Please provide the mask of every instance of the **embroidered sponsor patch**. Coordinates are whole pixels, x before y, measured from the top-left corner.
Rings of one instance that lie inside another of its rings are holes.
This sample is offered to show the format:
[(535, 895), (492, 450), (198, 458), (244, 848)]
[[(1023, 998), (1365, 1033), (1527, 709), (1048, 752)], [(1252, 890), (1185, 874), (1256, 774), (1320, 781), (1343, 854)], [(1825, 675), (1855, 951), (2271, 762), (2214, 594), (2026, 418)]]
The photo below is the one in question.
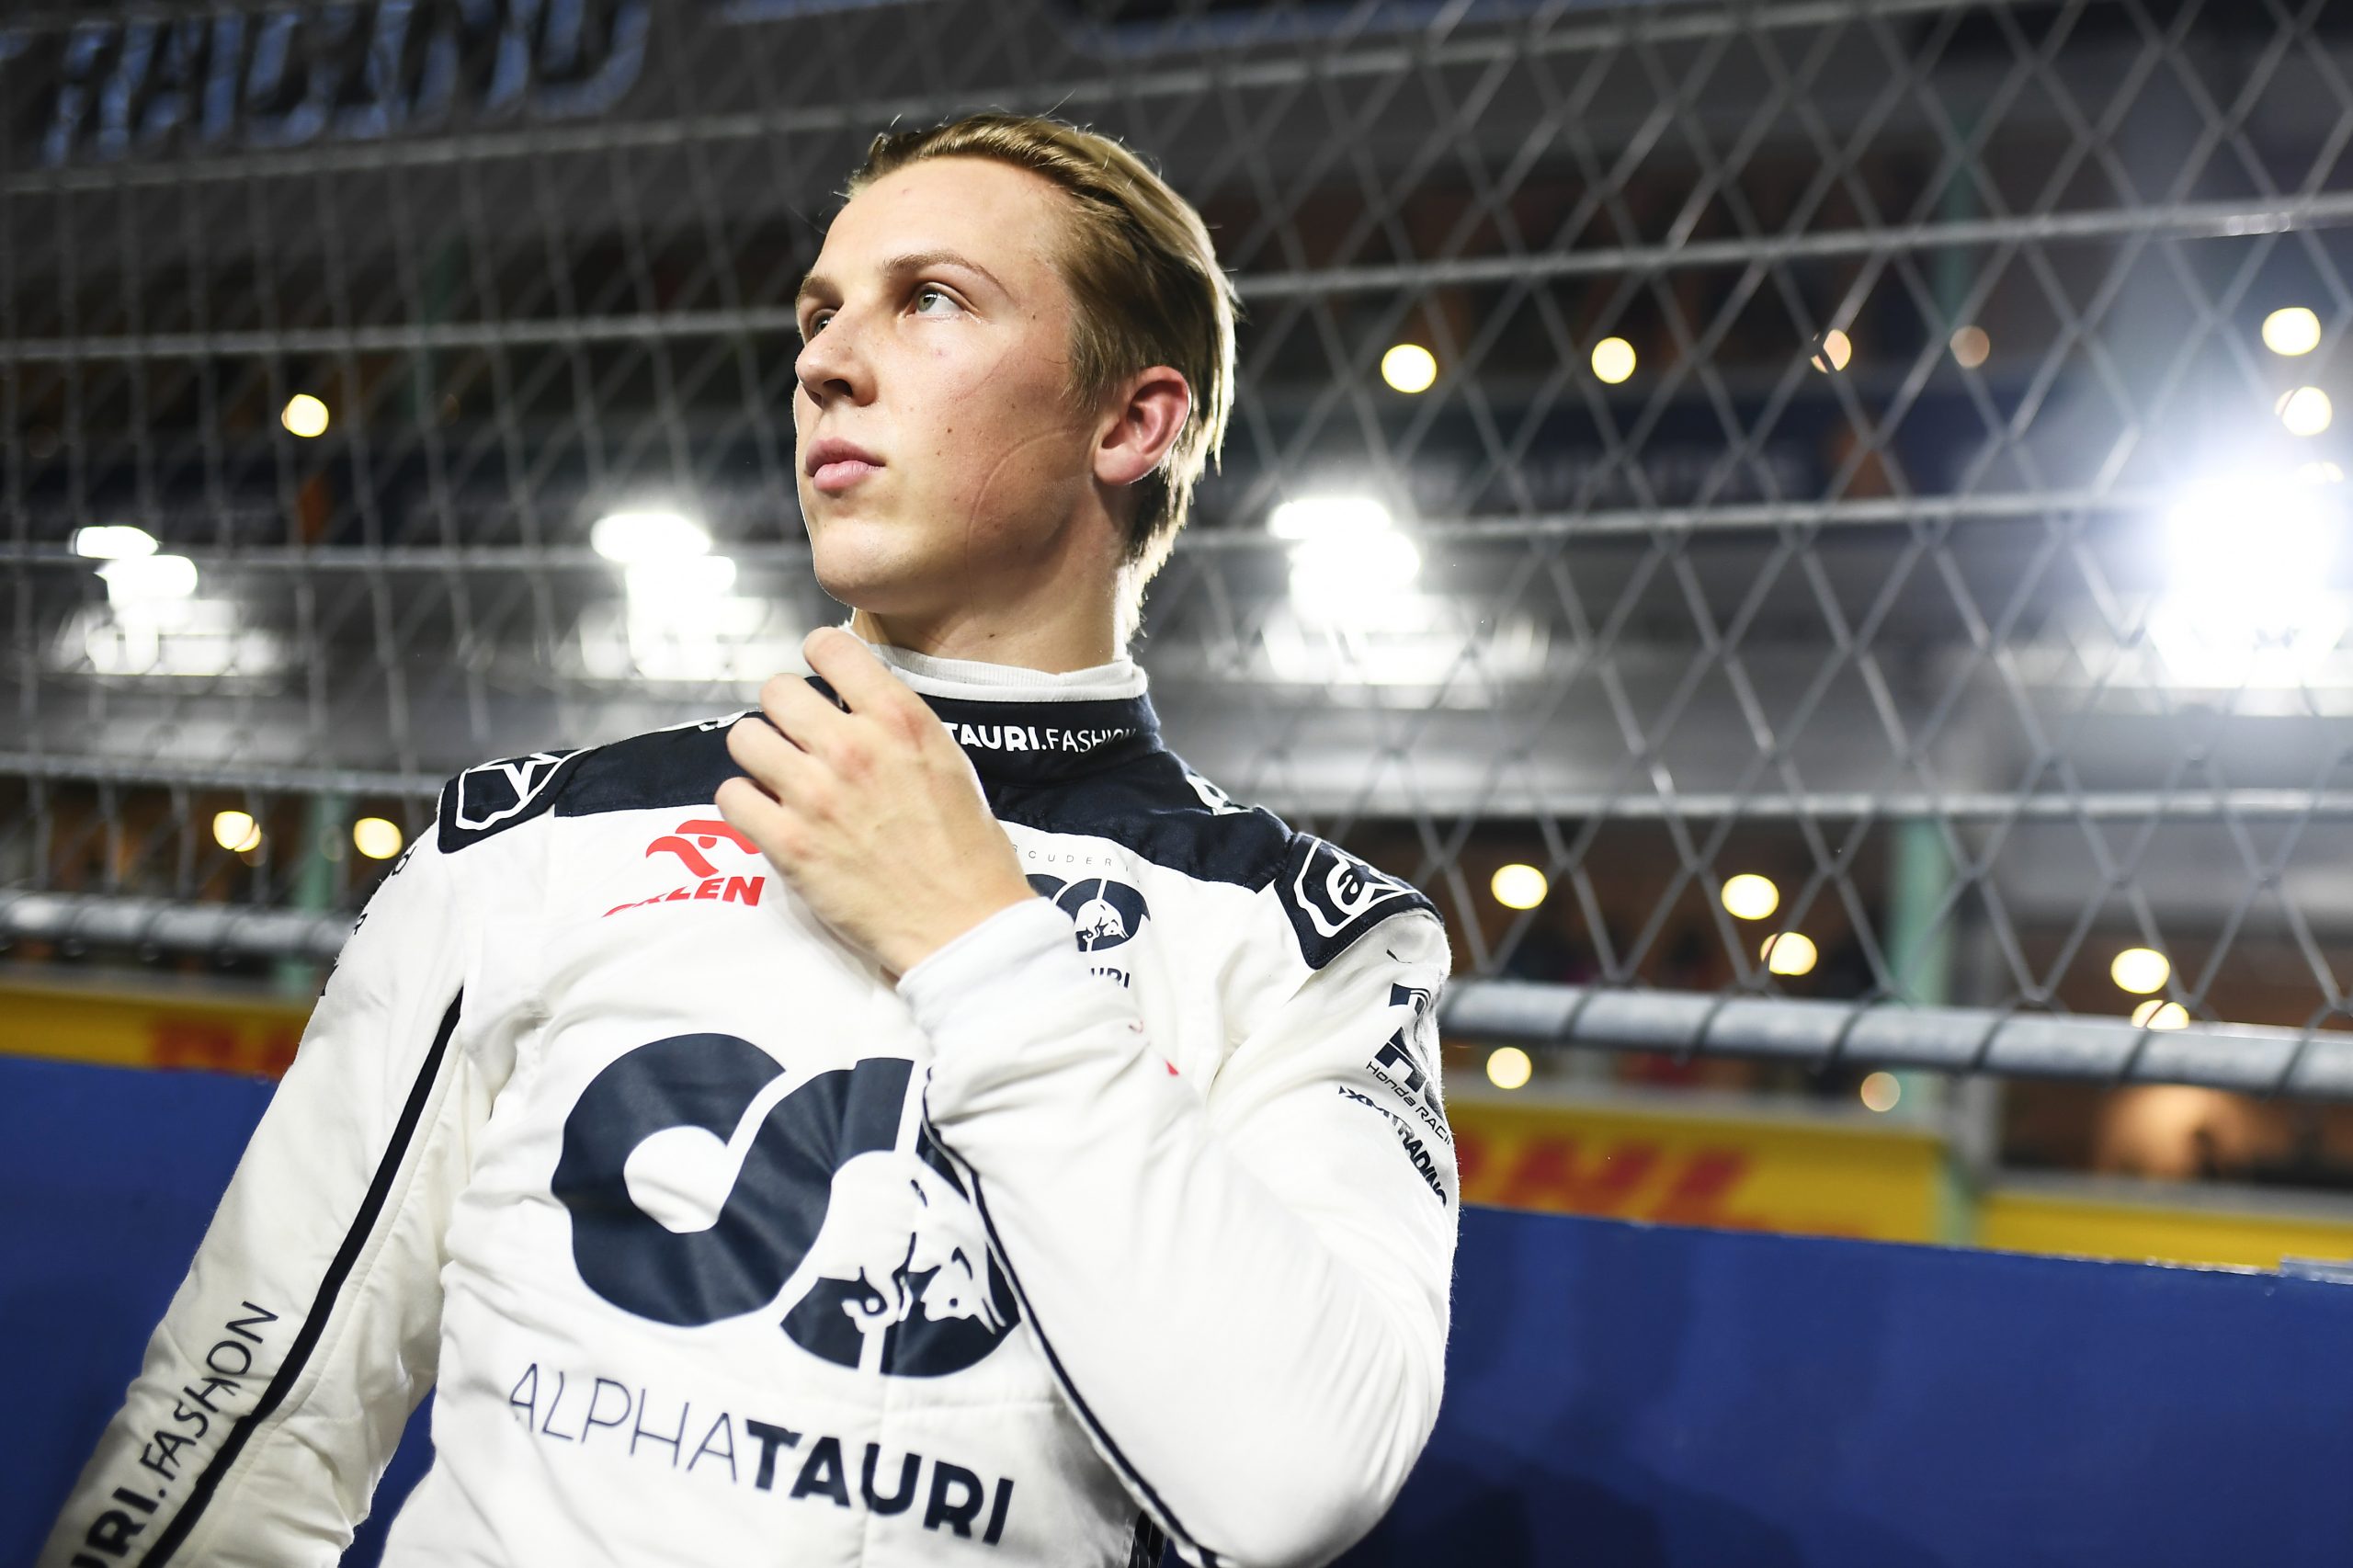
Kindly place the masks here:
[(1321, 969), (1366, 930), (1393, 915), (1416, 907), (1436, 913), (1427, 898), (1409, 884), (1387, 875), (1328, 842), (1307, 835), (1294, 835), (1289, 858), (1277, 887), (1309, 965)]
[(573, 761), (585, 753), (575, 749), (538, 752), (517, 757), (485, 763), (463, 772), (445, 787), (440, 813), (439, 846), (444, 853), (460, 848), (515, 824), (543, 812), (554, 799), (556, 784)]

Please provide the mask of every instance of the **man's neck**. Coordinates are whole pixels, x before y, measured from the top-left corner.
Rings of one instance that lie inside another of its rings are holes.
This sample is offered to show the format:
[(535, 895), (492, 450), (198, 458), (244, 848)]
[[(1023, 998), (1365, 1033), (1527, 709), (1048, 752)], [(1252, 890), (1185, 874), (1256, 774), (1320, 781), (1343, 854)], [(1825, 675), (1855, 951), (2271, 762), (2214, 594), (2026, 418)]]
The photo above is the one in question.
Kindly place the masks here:
[(1108, 605), (1099, 615), (1071, 614), (1006, 617), (961, 611), (945, 617), (884, 617), (859, 608), (853, 612), (849, 630), (870, 643), (894, 647), (932, 657), (1002, 665), (1056, 674), (1097, 667), (1120, 658), (1124, 651), (1117, 635), (1115, 613)]

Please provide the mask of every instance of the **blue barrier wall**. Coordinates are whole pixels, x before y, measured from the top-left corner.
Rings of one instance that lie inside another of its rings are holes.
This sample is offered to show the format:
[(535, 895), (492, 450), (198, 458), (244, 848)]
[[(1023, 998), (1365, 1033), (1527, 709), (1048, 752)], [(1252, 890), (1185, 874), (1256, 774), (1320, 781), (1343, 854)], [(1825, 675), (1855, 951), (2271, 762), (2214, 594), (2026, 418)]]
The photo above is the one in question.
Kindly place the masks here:
[[(2040, 1568), (2063, 1564), (2345, 1563), (2353, 1545), (2353, 1288), (2239, 1274), (1665, 1229), (1476, 1210), (1465, 1215), (1447, 1404), (1437, 1437), (1395, 1511), (1349, 1564), (1574, 1564), (1727, 1568)], [(0, 1060), (0, 1332), (13, 1350), (11, 1418), (0, 1432), (0, 1562), (25, 1562), (126, 1381), (268, 1091), (267, 1085)], [(415, 1430), (389, 1486), (404, 1493), (423, 1459)], [(373, 1561), (373, 1528), (348, 1561)]]

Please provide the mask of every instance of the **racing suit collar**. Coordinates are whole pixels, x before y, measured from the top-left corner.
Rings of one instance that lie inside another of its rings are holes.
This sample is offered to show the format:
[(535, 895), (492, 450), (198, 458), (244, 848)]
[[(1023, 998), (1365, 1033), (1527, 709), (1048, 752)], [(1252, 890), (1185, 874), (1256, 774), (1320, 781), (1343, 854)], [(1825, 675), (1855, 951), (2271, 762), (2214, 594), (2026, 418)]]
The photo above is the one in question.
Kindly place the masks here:
[(1142, 669), (1125, 657), (1101, 666), (1059, 675), (972, 661), (936, 658), (884, 645), (872, 651), (927, 702), (966, 752), (985, 786), (1049, 784), (1087, 774), (1164, 749)]
[(870, 644), (870, 651), (920, 695), (955, 699), (1011, 699), (1033, 702), (1124, 700), (1145, 695), (1146, 675), (1132, 660), (1123, 657), (1097, 666), (1057, 675), (1010, 665), (927, 655), (889, 645)]

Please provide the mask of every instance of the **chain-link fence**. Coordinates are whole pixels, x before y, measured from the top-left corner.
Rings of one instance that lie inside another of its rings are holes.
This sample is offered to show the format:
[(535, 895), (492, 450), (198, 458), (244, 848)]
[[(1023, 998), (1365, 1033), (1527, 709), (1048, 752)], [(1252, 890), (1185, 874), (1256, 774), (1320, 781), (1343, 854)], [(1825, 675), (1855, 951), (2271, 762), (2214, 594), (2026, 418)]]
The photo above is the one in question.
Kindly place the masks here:
[[(985, 106), (1058, 111), (1147, 150), (1210, 219), (1247, 307), (1237, 421), (1139, 644), (1173, 741), (1213, 778), (1422, 881), (1446, 909), (1465, 974), (1455, 1026), (1496, 1037), (2353, 1092), (2343, 957), (2353, 924), (2353, 562), (2331, 399), (2353, 306), (2353, 13), (2321, 0), (1793, 0), (1721, 4), (1434, 1), (377, 0), (342, 6), (118, 6), (22, 14), (0, 34), (0, 428), (6, 428), (0, 919), (22, 960), (254, 963), (326, 952), (443, 776), (484, 757), (597, 741), (733, 707), (834, 608), (809, 579), (790, 476), (791, 298), (844, 174), (877, 130)], [(590, 547), (595, 519), (653, 507), (688, 515), (716, 541), (695, 564), (632, 574)]]

